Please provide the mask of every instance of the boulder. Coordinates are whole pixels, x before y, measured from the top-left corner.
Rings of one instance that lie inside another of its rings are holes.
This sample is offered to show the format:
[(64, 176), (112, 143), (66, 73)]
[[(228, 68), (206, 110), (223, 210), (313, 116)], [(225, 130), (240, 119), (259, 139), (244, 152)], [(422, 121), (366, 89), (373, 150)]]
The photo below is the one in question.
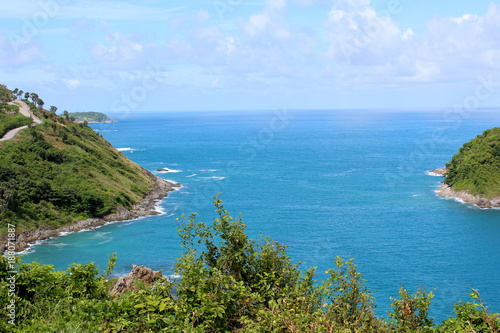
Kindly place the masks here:
[(117, 296), (122, 294), (128, 291), (138, 290), (138, 286), (137, 288), (136, 283), (138, 280), (146, 285), (152, 285), (156, 279), (162, 276), (162, 273), (159, 271), (154, 271), (151, 269), (144, 266), (139, 266), (133, 265), (132, 271), (127, 275), (120, 277), (109, 293), (113, 296)]

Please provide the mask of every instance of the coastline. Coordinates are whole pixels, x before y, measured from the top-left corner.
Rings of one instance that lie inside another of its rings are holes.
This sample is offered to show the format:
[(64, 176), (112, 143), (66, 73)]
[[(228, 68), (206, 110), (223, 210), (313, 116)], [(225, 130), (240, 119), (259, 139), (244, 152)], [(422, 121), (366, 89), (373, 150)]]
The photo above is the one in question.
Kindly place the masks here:
[[(156, 176), (148, 172), (148, 173), (155, 181), (154, 186), (146, 196), (137, 203), (129, 210), (122, 207), (118, 208), (116, 212), (99, 218), (91, 218), (84, 220), (78, 220), (71, 224), (56, 229), (46, 228), (41, 228), (34, 230), (26, 231), (16, 235), (15, 252), (20, 252), (26, 250), (33, 244), (37, 242), (60, 236), (65, 233), (74, 233), (86, 229), (91, 229), (102, 226), (109, 223), (127, 221), (142, 217), (158, 215), (162, 214), (155, 209), (159, 201), (168, 196), (168, 193), (175, 190), (181, 186), (179, 183), (175, 183)], [(0, 247), (3, 253), (7, 250), (7, 235), (2, 235), (0, 241)]]
[[(469, 193), (467, 190), (462, 190), (458, 191), (454, 189), (450, 186), (443, 183), (436, 191), (436, 195), (446, 198), (451, 198), (456, 200), (462, 203), (466, 203), (475, 205), (483, 209), (489, 209), (495, 207), (500, 207), (500, 197), (487, 198)], [(428, 171), (428, 174), (434, 176), (442, 176), (446, 178), (448, 171), (446, 168), (442, 168)]]
[(437, 195), (442, 197), (455, 199), (463, 203), (473, 204), (483, 209), (487, 209), (495, 207), (500, 207), (500, 197), (491, 198), (487, 198), (475, 195), (472, 194), (465, 190), (458, 191), (453, 189), (452, 187), (446, 184), (442, 184), (436, 191)]

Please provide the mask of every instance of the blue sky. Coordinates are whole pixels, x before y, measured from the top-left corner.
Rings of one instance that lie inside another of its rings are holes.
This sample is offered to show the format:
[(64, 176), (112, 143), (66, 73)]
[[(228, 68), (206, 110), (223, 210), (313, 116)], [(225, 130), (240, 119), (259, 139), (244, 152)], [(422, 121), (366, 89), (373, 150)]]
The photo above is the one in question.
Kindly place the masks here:
[(120, 112), (137, 111), (292, 109), (397, 108), (412, 109), (427, 107), (448, 108), (465, 103), (477, 107), (497, 107), (500, 103), (500, 1), (356, 0), (246, 0), (164, 1), (20, 0), (3, 4), (0, 13), (0, 83), (38, 93), (48, 105), (57, 105), (60, 110)]

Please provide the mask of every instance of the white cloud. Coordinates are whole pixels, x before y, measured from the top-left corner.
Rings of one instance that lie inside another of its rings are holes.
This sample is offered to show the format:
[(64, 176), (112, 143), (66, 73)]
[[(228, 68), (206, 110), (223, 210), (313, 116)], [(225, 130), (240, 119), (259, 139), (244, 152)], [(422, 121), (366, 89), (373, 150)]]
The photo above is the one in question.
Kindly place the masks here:
[(341, 0), (336, 2), (328, 14), (325, 25), (330, 38), (330, 47), (327, 55), (333, 60), (361, 65), (365, 65), (382, 64), (392, 59), (400, 46), (401, 33), (395, 22), (387, 17), (379, 16), (368, 0)]
[(13, 38), (8, 38), (2, 34), (0, 34), (0, 67), (9, 67), (27, 65), (42, 59), (40, 43), (36, 41)]
[(434, 64), (439, 67), (444, 75), (452, 76), (475, 77), (474, 73), (483, 70), (500, 70), (500, 39), (498, 33), (500, 26), (500, 5), (491, 4), (487, 12), (484, 16), (471, 15), (467, 14), (457, 18), (444, 18), (432, 20), (428, 25), (426, 31), (421, 39), (420, 46), (417, 51), (420, 58)]
[(277, 9), (281, 9), (285, 8), (286, 4), (285, 0), (266, 0), (266, 5), (268, 8)]
[(110, 67), (121, 67), (130, 68), (130, 66), (134, 66), (142, 62), (144, 50), (144, 45), (137, 41), (130, 35), (124, 35), (118, 32), (110, 33), (106, 38), (106, 43), (100, 43), (94, 46), (91, 50), (91, 54), (100, 61)]
[(63, 81), (68, 87), (69, 88), (74, 89), (80, 86), (81, 84), (80, 80), (74, 79), (64, 79)]

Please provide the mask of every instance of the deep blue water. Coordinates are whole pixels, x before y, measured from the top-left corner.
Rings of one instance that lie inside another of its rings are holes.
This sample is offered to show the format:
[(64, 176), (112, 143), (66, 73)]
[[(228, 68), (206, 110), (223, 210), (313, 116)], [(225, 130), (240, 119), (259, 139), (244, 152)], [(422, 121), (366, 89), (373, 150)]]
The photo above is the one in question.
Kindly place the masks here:
[[(401, 286), (413, 291), (421, 285), (435, 294), (431, 314), (440, 320), (452, 314), (452, 306), (458, 299), (467, 300), (470, 287), (478, 289), (493, 311), (500, 311), (500, 210), (485, 210), (436, 197), (435, 192), (442, 178), (427, 175), (425, 171), (444, 166), (460, 146), (485, 130), (500, 125), (500, 113), (485, 110), (476, 112), (467, 119), (447, 118), (443, 110), (421, 112), (357, 111), (334, 111), (242, 112), (206, 112), (114, 115), (119, 123), (91, 125), (117, 148), (130, 148), (123, 151), (128, 157), (162, 177), (183, 183), (182, 189), (171, 194), (162, 204), (165, 215), (105, 226), (95, 231), (68, 235), (34, 247), (24, 260), (38, 260), (64, 270), (69, 263), (95, 261), (104, 270), (108, 254), (118, 252), (116, 275), (129, 273), (132, 264), (142, 264), (171, 274), (174, 261), (181, 253), (176, 227), (180, 215), (198, 212), (201, 220), (208, 222), (214, 218), (212, 196), (220, 192), (226, 208), (235, 216), (241, 213), (251, 236), (267, 235), (289, 246), (288, 252), (295, 260), (304, 262), (303, 267), (316, 266), (319, 278), (323, 278), (325, 270), (333, 267), (333, 260), (337, 255), (354, 259), (377, 300), (380, 316), (388, 309), (389, 297), (396, 297)], [(159, 174), (156, 170), (165, 167), (183, 172)]]

